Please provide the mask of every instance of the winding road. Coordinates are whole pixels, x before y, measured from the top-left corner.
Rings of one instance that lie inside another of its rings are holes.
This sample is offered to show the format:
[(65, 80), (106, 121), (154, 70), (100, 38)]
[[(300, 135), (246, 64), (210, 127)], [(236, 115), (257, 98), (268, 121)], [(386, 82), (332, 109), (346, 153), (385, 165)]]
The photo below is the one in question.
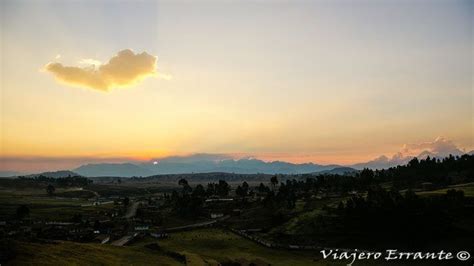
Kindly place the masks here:
[(177, 231), (192, 229), (197, 228), (204, 227), (217, 223), (218, 221), (222, 221), (227, 219), (231, 216), (229, 215), (227, 215), (225, 216), (215, 220), (203, 222), (176, 227), (168, 228), (165, 229), (166, 232), (170, 232)]
[(128, 219), (133, 218), (136, 214), (138, 207), (140, 203), (141, 202), (133, 202), (128, 208), (126, 214), (125, 213), (124, 218)]

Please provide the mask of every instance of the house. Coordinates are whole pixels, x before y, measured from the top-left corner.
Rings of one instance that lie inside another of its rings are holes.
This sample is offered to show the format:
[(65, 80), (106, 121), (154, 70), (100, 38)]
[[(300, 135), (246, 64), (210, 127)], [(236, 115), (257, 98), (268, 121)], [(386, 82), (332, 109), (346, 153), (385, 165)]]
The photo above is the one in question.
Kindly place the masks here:
[(134, 227), (135, 231), (147, 231), (149, 230), (149, 226), (147, 225), (139, 225)]
[(215, 202), (226, 202), (233, 201), (233, 198), (210, 198), (205, 200), (206, 203)]
[(222, 213), (211, 213), (210, 216), (211, 219), (215, 219), (223, 217), (225, 215)]
[(241, 212), (241, 210), (239, 209), (233, 209), (232, 211), (232, 215), (235, 216), (240, 216)]
[(357, 196), (358, 192), (357, 194), (357, 191), (353, 190), (351, 191), (349, 191), (348, 194), (352, 196)]
[(150, 233), (150, 237), (151, 236), (158, 239), (168, 238), (168, 234), (164, 232), (157, 232), (153, 233)]

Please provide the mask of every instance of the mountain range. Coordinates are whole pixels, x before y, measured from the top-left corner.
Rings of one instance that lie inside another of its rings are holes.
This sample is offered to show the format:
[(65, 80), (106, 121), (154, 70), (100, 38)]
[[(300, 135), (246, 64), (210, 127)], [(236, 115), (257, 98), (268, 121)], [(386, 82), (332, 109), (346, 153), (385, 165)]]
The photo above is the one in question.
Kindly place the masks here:
[[(175, 156), (152, 160), (144, 163), (90, 164), (83, 165), (73, 170), (72, 171), (84, 176), (120, 176), (124, 177), (141, 176), (147, 176), (165, 174), (201, 173), (220, 172), (246, 174), (254, 174), (258, 173), (271, 174), (287, 174), (326, 173), (339, 174), (350, 173), (364, 168), (381, 169), (405, 164), (415, 156), (406, 156), (399, 152), (390, 158), (383, 155), (367, 162), (344, 166), (334, 164), (326, 165), (311, 163), (303, 163), (299, 164), (279, 161), (266, 162), (262, 160), (251, 158), (234, 159), (226, 155), (212, 154), (197, 154), (186, 156)], [(457, 155), (461, 155), (465, 153), (459, 150), (451, 150), (449, 154), (440, 152), (424, 151), (415, 157), (421, 158), (432, 157), (443, 158), (450, 154)], [(474, 150), (467, 154), (474, 154)]]
[[(74, 169), (54, 172), (50, 172), (40, 173), (43, 175), (53, 177), (65, 177), (71, 175), (79, 175), (87, 177), (98, 177), (111, 176), (128, 177), (139, 176), (143, 177), (155, 175), (170, 174), (207, 173), (215, 172), (243, 174), (254, 174), (258, 173), (267, 174), (304, 174), (308, 173), (313, 174), (323, 173), (328, 174), (351, 174), (364, 168), (381, 169), (405, 164), (415, 156), (405, 156), (402, 152), (398, 152), (390, 158), (383, 155), (367, 162), (344, 166), (334, 164), (326, 165), (311, 163), (303, 163), (299, 164), (280, 161), (266, 162), (262, 160), (251, 158), (234, 159), (228, 155), (212, 154), (195, 154), (187, 156), (174, 156), (152, 160), (145, 162), (109, 163), (104, 163), (86, 164)], [(450, 154), (457, 155), (461, 155), (466, 153), (460, 150), (450, 149), (448, 155), (442, 152), (430, 151), (424, 151), (415, 157), (422, 158), (430, 157), (443, 158)], [(18, 176), (18, 173), (8, 172), (5, 176)], [(474, 150), (467, 153), (474, 156)], [(40, 174), (27, 175), (33, 177)]]
[(267, 162), (261, 160), (248, 158), (239, 160), (229, 159), (218, 160), (203, 154), (197, 154), (192, 156), (180, 157), (172, 157), (157, 161), (157, 160), (144, 163), (100, 164), (86, 164), (72, 170), (74, 172), (84, 176), (121, 176), (125, 177), (140, 176), (146, 176), (162, 174), (204, 173), (219, 172), (247, 174), (263, 173), (268, 174), (294, 174), (311, 173), (332, 170), (341, 166), (338, 165), (322, 165), (311, 163), (295, 164), (281, 161)]

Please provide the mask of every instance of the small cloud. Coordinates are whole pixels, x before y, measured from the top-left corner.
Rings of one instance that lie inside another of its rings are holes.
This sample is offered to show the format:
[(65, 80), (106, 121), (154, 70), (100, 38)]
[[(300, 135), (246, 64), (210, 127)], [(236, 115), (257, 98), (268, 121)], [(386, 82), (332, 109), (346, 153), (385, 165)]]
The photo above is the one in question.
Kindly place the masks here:
[(83, 59), (78, 63), (84, 65), (88, 65), (84, 67), (65, 66), (60, 63), (48, 63), (45, 67), (46, 71), (52, 73), (59, 82), (73, 86), (84, 87), (103, 91), (107, 91), (113, 88), (126, 87), (136, 84), (147, 77), (156, 76), (163, 77), (163, 74), (157, 73), (157, 57), (144, 52), (136, 55), (132, 50), (127, 49), (121, 51), (110, 59), (107, 63), (103, 64), (99, 61), (94, 59)]
[(60, 53), (59, 55), (58, 53), (55, 57), (55, 59), (60, 59), (61, 57)]

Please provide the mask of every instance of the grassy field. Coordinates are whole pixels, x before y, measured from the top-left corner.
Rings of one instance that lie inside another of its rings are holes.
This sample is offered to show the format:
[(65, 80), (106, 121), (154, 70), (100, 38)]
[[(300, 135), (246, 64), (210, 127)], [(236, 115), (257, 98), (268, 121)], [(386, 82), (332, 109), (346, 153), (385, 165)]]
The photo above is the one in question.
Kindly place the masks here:
[(427, 191), (417, 192), (418, 195), (425, 196), (435, 196), (443, 194), (446, 194), (447, 191), (451, 189), (461, 190), (464, 191), (464, 195), (467, 197), (474, 197), (474, 183), (468, 183), (464, 184), (454, 185), (447, 188), (429, 191)]
[(6, 265), (182, 265), (182, 263), (159, 252), (146, 249), (147, 248), (121, 247), (117, 247), (108, 245), (92, 244), (83, 244), (71, 242), (62, 242), (59, 244), (47, 244), (25, 243), (17, 242), (17, 253), (16, 258), (8, 262)]
[[(17, 242), (17, 257), (6, 265), (159, 265), (183, 265), (183, 262), (170, 255), (178, 253), (186, 256), (186, 265), (218, 265), (223, 262), (235, 262), (245, 265), (252, 263), (256, 265), (345, 265), (344, 261), (335, 262), (328, 260), (322, 260), (319, 251), (292, 251), (267, 248), (223, 229), (214, 228), (172, 233), (168, 239), (158, 240), (149, 237), (139, 240), (130, 246), (122, 247), (94, 244), (84, 244), (69, 242), (62, 242), (58, 244), (42, 244)], [(56, 196), (48, 197), (44, 190), (27, 189), (15, 191), (0, 188), (0, 218), (15, 215), (17, 207), (25, 203), (30, 209), (30, 218), (63, 221), (70, 220), (74, 214), (81, 213), (86, 217), (99, 211), (114, 208), (113, 204), (96, 206), (80, 207), (80, 205), (90, 203), (82, 194), (91, 194), (83, 191), (57, 189)], [(266, 239), (283, 241), (279, 233), (294, 235), (307, 235), (313, 222), (318, 215), (325, 215), (324, 205), (335, 207), (344, 197), (318, 200), (298, 201), (290, 219), (283, 223), (262, 234)], [(469, 183), (438, 190), (417, 192), (421, 196), (425, 197), (445, 194), (447, 190), (455, 188), (464, 191), (466, 197), (474, 197), (474, 183)], [(251, 222), (245, 228), (259, 227), (257, 222), (262, 216), (262, 209), (257, 208), (253, 211), (238, 217), (248, 218)], [(172, 215), (165, 215), (165, 226), (175, 226), (190, 223)], [(455, 221), (460, 228), (472, 228), (469, 219)], [(365, 261), (356, 263), (356, 265), (380, 265), (378, 261)], [(160, 249), (152, 249), (147, 245), (158, 242)], [(389, 265), (396, 265), (401, 262), (394, 262)], [(331, 235), (331, 240), (338, 238)], [(155, 192), (144, 189), (148, 193)]]
[(279, 232), (283, 232), (286, 234), (305, 234), (304, 226), (310, 224), (310, 221), (314, 221), (318, 215), (325, 215), (326, 211), (323, 210), (324, 206), (328, 206), (335, 207), (342, 201), (346, 200), (345, 196), (340, 198), (327, 198), (319, 200), (312, 200), (307, 202), (302, 210), (300, 211), (292, 218), (284, 224), (274, 227), (268, 234), (269, 237), (273, 234), (278, 234)]
[[(230, 232), (220, 229), (200, 229), (202, 230), (189, 231), (170, 234), (170, 238), (159, 241), (159, 245), (165, 250), (171, 250), (183, 254), (187, 253), (196, 255), (206, 262), (212, 264), (211, 262), (240, 261), (246, 263), (253, 262), (258, 264), (285, 265), (319, 265), (313, 259), (317, 258), (318, 254), (316, 251), (289, 251), (272, 249), (264, 247)], [(156, 242), (156, 240), (149, 238), (136, 243), (134, 247), (144, 246), (150, 243)]]
[[(346, 265), (347, 261), (334, 261), (321, 259), (318, 251), (291, 251), (272, 249), (261, 246), (222, 229), (201, 229), (201, 230), (173, 233), (170, 238), (162, 240), (146, 238), (130, 246), (119, 247), (103, 244), (86, 244), (63, 241), (53, 244), (14, 242), (16, 256), (4, 265), (158, 265), (162, 266), (173, 265), (203, 266), (207, 265), (216, 266), (223, 262), (237, 262), (241, 265), (248, 265), (253, 262), (256, 266), (271, 265)], [(365, 260), (356, 261), (354, 265), (434, 265), (430, 262), (419, 262), (396, 261), (388, 263), (382, 260)], [(176, 253), (186, 256), (186, 264), (169, 254)], [(145, 247), (152, 243), (159, 243), (160, 250)]]
[[(85, 207), (79, 207), (83, 204), (90, 204), (91, 202), (83, 198), (78, 198), (60, 197), (56, 196), (50, 197), (46, 196), (44, 191), (32, 189), (29, 190), (13, 191), (2, 189), (4, 190), (0, 190), (0, 218), (5, 218), (14, 216), (17, 208), (21, 205), (26, 205), (30, 210), (30, 218), (37, 219), (55, 221), (63, 221), (71, 219), (74, 214), (80, 214), (85, 215), (102, 210), (107, 210), (114, 207), (113, 204)], [(59, 189), (57, 193), (72, 193), (69, 191)]]

